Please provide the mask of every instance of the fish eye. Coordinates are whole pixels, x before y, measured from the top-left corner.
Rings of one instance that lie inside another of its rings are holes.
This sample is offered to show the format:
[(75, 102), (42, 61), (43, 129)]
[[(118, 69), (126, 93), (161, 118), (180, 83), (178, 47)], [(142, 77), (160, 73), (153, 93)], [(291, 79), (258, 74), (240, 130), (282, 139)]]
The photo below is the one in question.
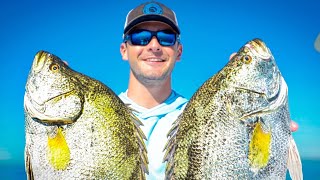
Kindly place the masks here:
[(49, 67), (51, 71), (55, 72), (59, 70), (60, 68), (60, 66), (58, 64), (54, 63), (49, 66), (51, 67)]
[(242, 60), (245, 64), (249, 64), (252, 60), (252, 57), (248, 55), (244, 55), (242, 58)]

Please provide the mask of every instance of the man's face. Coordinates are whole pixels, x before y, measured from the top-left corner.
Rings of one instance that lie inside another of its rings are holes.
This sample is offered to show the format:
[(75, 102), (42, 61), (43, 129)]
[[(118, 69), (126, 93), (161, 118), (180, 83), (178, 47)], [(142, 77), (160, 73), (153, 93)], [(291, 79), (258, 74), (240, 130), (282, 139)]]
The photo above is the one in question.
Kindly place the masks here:
[[(123, 60), (128, 60), (130, 65), (131, 73), (139, 80), (146, 83), (161, 80), (159, 81), (164, 81), (169, 80), (176, 61), (179, 60), (182, 52), (182, 45), (177, 42), (172, 46), (161, 46), (158, 41), (154, 35), (151, 40), (146, 46), (132, 45), (130, 42), (122, 43), (120, 49), (122, 56)], [(146, 22), (136, 26), (133, 30), (142, 29), (153, 31), (168, 30), (173, 31), (171, 27), (165, 23), (157, 22)]]

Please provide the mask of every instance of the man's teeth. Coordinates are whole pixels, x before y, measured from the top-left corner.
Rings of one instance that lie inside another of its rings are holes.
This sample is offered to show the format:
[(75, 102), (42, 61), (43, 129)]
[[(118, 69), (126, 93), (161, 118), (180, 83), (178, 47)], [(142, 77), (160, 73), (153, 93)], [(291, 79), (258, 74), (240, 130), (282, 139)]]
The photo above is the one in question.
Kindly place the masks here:
[(161, 62), (165, 60), (160, 59), (147, 59), (147, 61), (152, 62)]

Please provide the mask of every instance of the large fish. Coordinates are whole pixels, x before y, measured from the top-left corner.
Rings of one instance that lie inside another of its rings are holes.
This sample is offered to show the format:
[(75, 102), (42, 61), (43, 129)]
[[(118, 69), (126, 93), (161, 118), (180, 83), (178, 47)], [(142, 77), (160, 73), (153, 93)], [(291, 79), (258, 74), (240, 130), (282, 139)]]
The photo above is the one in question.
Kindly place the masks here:
[(163, 161), (167, 161), (166, 179), (285, 179), (288, 167), (293, 179), (302, 179), (302, 169), (299, 154), (290, 131), (290, 117), (288, 107), (288, 91), (287, 86), (280, 72), (270, 51), (261, 39), (254, 39), (244, 45), (232, 59), (219, 72), (204, 83), (191, 98), (183, 113), (179, 116), (169, 134), (170, 139), (166, 147), (166, 154)]
[(36, 55), (30, 71), (26, 85), (26, 90), (24, 99), (26, 140), (25, 149), (25, 162), (28, 179), (141, 179), (145, 179), (145, 173), (147, 173), (147, 156), (144, 141), (145, 136), (139, 127), (142, 124), (133, 115), (127, 107), (112, 90), (100, 82), (73, 70), (69, 67), (55, 55), (40, 50)]

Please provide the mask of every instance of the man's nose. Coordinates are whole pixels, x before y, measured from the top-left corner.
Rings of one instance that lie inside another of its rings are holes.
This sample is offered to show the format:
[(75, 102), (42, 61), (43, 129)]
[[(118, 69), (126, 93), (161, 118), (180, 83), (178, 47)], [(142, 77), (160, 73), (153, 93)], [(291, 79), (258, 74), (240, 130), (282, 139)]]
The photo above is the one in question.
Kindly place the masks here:
[(149, 43), (149, 50), (153, 50), (151, 51), (157, 52), (161, 51), (161, 46), (158, 41), (156, 37), (155, 36), (153, 37), (152, 38)]

